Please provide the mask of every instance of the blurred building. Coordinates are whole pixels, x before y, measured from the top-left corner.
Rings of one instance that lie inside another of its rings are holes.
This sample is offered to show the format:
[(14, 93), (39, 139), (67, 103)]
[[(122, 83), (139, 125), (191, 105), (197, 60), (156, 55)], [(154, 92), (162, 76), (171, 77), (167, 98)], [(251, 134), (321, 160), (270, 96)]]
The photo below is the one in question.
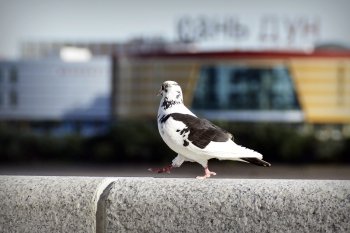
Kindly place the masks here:
[(350, 52), (343, 48), (325, 47), (311, 52), (285, 51), (198, 51), (190, 44), (167, 43), (161, 40), (149, 41), (139, 39), (123, 45), (114, 43), (26, 43), (22, 48), (23, 60), (14, 62), (0, 62), (0, 117), (1, 121), (48, 122), (58, 122), (63, 125), (89, 124), (99, 122), (105, 125), (114, 120), (136, 118), (155, 119), (160, 99), (156, 95), (161, 83), (167, 80), (177, 81), (183, 88), (185, 104), (199, 115), (211, 119), (244, 122), (276, 122), (325, 125), (345, 126), (350, 124)]
[(252, 52), (232, 52), (228, 51), (220, 52), (154, 53), (125, 56), (116, 60), (119, 68), (116, 74), (118, 82), (117, 92), (119, 97), (116, 102), (118, 103), (114, 115), (125, 117), (154, 116), (160, 100), (154, 96), (159, 85), (166, 80), (176, 80), (183, 87), (185, 103), (199, 114), (208, 118), (235, 121), (244, 121), (305, 122), (313, 124), (350, 124), (350, 53), (346, 51), (329, 51), (299, 52), (264, 51)]
[(22, 60), (23, 59), (35, 59), (60, 58), (62, 51), (66, 48), (79, 48), (88, 50), (91, 56), (112, 56), (116, 54), (120, 55), (125, 54), (132, 55), (130, 54), (151, 53), (159, 52), (166, 53), (171, 52), (188, 51), (194, 48), (191, 43), (175, 42), (169, 42), (160, 37), (144, 38), (140, 37), (129, 40), (125, 43), (109, 42), (89, 42), (59, 41), (55, 42), (49, 41), (29, 41), (21, 43), (20, 50)]

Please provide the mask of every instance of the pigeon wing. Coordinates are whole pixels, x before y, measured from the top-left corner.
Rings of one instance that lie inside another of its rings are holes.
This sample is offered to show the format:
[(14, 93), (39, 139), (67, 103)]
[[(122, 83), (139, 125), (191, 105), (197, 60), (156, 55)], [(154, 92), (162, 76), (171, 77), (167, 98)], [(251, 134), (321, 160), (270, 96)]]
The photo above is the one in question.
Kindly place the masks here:
[(200, 148), (203, 149), (211, 142), (225, 142), (232, 139), (232, 134), (222, 129), (209, 121), (205, 119), (198, 118), (194, 116), (187, 114), (176, 113), (172, 113), (171, 116), (174, 120), (183, 122), (186, 126), (189, 132), (188, 139), (191, 143)]

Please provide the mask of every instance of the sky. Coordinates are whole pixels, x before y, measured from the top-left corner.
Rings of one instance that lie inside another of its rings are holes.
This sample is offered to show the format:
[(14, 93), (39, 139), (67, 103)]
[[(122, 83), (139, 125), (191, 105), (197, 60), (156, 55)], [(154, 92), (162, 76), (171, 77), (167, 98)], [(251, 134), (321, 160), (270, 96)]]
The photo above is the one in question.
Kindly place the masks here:
[[(58, 1), (46, 0), (0, 0), (0, 58), (16, 58), (20, 55), (19, 48), (22, 43), (28, 41), (103, 41), (123, 42), (135, 37), (162, 37), (171, 41), (176, 40), (180, 37), (177, 31), (178, 22), (182, 19), (188, 19), (190, 23), (187, 29), (191, 32), (203, 30), (207, 32), (208, 28), (199, 28), (204, 25), (209, 26), (215, 24), (222, 28), (229, 23), (234, 31), (229, 35), (222, 30), (198, 39), (198, 46), (204, 49), (219, 48), (235, 49), (280, 48), (309, 48), (312, 44), (322, 42), (333, 42), (350, 43), (350, 16), (348, 12), (350, 8), (350, 0), (296, 0), (292, 1), (282, 0), (238, 0), (218, 0), (214, 1), (204, 0), (194, 0), (190, 1), (180, 0), (174, 1), (156, 0), (142, 1), (130, 0), (126, 1), (110, 0), (87, 1), (83, 0), (62, 0)], [(305, 28), (314, 28), (311, 34), (304, 35)], [(263, 30), (267, 31), (267, 41), (263, 39)], [(242, 28), (244, 36), (238, 37)]]

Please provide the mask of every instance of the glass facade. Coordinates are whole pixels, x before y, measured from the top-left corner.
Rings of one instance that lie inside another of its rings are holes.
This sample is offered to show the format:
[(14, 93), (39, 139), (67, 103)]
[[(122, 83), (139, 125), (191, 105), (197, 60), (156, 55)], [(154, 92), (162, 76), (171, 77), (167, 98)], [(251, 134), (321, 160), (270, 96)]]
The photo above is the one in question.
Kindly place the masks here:
[(195, 91), (192, 108), (196, 110), (283, 110), (301, 110), (296, 97), (294, 86), (287, 68), (281, 65), (273, 67), (255, 67), (245, 66), (223, 65), (217, 65), (213, 66), (205, 66), (201, 69), (197, 87)]

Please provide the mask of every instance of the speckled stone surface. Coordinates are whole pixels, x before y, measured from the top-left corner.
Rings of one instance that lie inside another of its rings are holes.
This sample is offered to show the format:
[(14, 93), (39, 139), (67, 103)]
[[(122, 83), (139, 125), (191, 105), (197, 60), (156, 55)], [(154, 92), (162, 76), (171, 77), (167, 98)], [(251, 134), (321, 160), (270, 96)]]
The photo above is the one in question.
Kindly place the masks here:
[(114, 183), (109, 191), (109, 195), (105, 199), (105, 231), (110, 232), (350, 232), (350, 181), (287, 180), (240, 180), (210, 179), (206, 180), (186, 179), (121, 178), (120, 178)]
[(96, 224), (96, 214), (95, 193), (103, 178), (70, 177), (34, 177), (12, 176), (0, 176), (0, 232), (72, 232), (76, 233), (81, 232), (95, 232)]
[(350, 181), (294, 180), (252, 180), (210, 179), (206, 180), (186, 179), (123, 178), (54, 177), (36, 177), (0, 176), (0, 232), (160, 232), (350, 232)]

